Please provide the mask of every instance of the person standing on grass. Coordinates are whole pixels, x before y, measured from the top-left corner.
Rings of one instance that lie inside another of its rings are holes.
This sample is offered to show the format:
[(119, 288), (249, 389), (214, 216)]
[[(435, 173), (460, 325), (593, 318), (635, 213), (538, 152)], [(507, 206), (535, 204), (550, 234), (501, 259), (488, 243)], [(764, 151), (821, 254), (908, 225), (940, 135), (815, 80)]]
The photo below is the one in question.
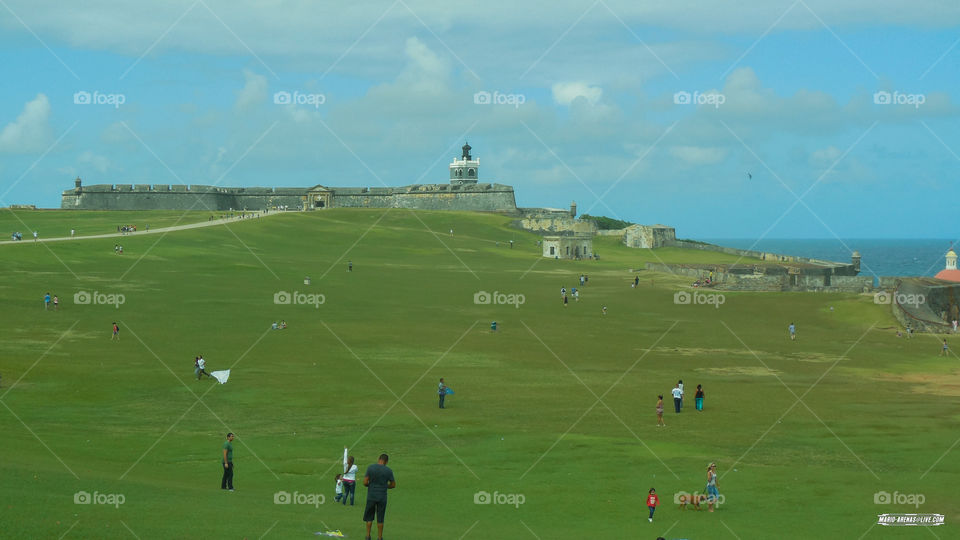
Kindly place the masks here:
[(53, 301), (54, 311), (58, 311), (59, 299), (57, 295), (54, 295), (53, 297)]
[(234, 439), (234, 434), (229, 432), (226, 436), (226, 441), (222, 447), (222, 456), (223, 474), (221, 484), (221, 489), (232, 491), (234, 491), (233, 482), (234, 471), (232, 442)]
[(115, 338), (118, 342), (120, 340), (119, 335), (119, 330), (120, 330), (118, 325), (117, 322), (113, 322), (112, 327), (112, 335), (111, 340), (112, 342)]
[(664, 406), (663, 405), (663, 395), (658, 395), (658, 399), (656, 407), (656, 411), (658, 420), (657, 427), (665, 426), (663, 419)]
[(441, 409), (445, 408), (444, 404), (445, 400), (445, 396), (447, 392), (447, 386), (446, 386), (443, 378), (440, 378), (438, 386), (439, 408)]
[(945, 338), (943, 341), (942, 348), (940, 354), (940, 356), (947, 356), (949, 352), (947, 340)]
[(44, 308), (45, 310), (49, 310), (50, 305), (51, 301), (51, 296), (49, 292), (47, 292), (44, 297)]
[(684, 385), (682, 380), (678, 380), (678, 382), (677, 386), (680, 390), (680, 407), (682, 411), (683, 403), (684, 389)]
[(377, 463), (369, 466), (366, 472), (363, 482), (368, 489), (366, 506), (363, 517), (366, 527), (366, 535), (365, 540), (371, 540), (371, 530), (374, 516), (377, 520), (378, 540), (383, 540), (383, 530), (387, 497), (387, 490), (396, 488), (396, 483), (393, 472), (387, 465), (389, 458), (388, 454), (380, 454)]
[(675, 412), (679, 414), (681, 412), (681, 408), (682, 390), (677, 385), (671, 392), (673, 396), (675, 407)]
[(647, 505), (649, 509), (649, 514), (648, 521), (651, 522), (653, 521), (653, 516), (656, 508), (659, 504), (659, 499), (656, 493), (654, 488), (651, 488), (648, 493), (647, 501)]
[(341, 478), (343, 483), (343, 505), (347, 505), (348, 495), (350, 499), (350, 506), (354, 505), (355, 489), (355, 483), (358, 467), (354, 462), (354, 456), (348, 456), (348, 448), (344, 447), (344, 472)]
[(707, 482), (706, 489), (708, 497), (709, 512), (713, 512), (716, 503), (719, 496), (718, 487), (716, 467), (716, 463), (712, 463), (708, 466), (707, 473)]
[(703, 409), (704, 393), (702, 387), (698, 383), (697, 388), (695, 395), (695, 407), (697, 411), (702, 411)]
[(796, 327), (795, 325), (792, 321), (788, 327), (789, 334), (792, 341), (795, 341), (796, 337)]

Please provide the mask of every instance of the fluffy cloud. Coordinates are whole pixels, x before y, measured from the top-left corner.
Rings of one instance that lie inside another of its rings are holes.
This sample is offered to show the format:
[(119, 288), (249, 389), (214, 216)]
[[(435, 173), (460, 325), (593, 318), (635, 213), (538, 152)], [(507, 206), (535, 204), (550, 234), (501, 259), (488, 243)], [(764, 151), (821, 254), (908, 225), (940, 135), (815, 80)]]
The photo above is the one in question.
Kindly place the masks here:
[(245, 84), (243, 88), (237, 92), (237, 97), (235, 103), (235, 108), (240, 111), (245, 111), (257, 106), (261, 106), (268, 101), (268, 82), (266, 77), (255, 73), (247, 69), (244, 69)]
[(572, 104), (574, 100), (581, 97), (585, 99), (589, 104), (594, 105), (599, 101), (602, 95), (602, 88), (595, 86), (591, 86), (583, 82), (564, 82), (555, 84), (551, 87), (553, 98), (557, 104), (568, 106)]
[(26, 103), (22, 111), (14, 121), (6, 125), (0, 132), (0, 151), (8, 153), (22, 153), (39, 152), (45, 150), (53, 141), (50, 119), (51, 108), (50, 103), (46, 95), (41, 93), (34, 99)]

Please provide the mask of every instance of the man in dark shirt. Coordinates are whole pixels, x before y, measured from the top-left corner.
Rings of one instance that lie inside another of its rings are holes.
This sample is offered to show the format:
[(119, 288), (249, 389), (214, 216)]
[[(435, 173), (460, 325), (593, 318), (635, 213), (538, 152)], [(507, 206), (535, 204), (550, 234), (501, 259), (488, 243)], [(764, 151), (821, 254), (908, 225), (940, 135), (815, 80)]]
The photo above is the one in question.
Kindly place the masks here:
[(395, 488), (396, 484), (392, 470), (386, 466), (389, 458), (387, 454), (381, 454), (377, 463), (369, 466), (365, 474), (363, 482), (364, 486), (368, 487), (367, 501), (363, 519), (366, 524), (366, 535), (365, 540), (371, 540), (371, 533), (372, 523), (375, 515), (377, 520), (378, 540), (382, 540), (385, 512), (387, 501), (387, 490)]
[(221, 489), (232, 491), (234, 491), (233, 484), (234, 463), (232, 462), (233, 452), (232, 442), (234, 438), (234, 433), (228, 433), (226, 437), (226, 441), (223, 445), (222, 450), (222, 455), (223, 475), (221, 485)]

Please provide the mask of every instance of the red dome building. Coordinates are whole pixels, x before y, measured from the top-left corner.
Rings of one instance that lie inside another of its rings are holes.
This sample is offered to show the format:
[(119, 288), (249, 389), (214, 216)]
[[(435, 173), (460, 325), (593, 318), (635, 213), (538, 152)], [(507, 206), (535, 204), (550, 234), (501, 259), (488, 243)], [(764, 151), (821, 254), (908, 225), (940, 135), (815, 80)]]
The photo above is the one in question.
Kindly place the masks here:
[(937, 273), (935, 277), (942, 280), (953, 282), (960, 282), (960, 270), (957, 269), (957, 255), (951, 248), (946, 255), (946, 265), (945, 269)]

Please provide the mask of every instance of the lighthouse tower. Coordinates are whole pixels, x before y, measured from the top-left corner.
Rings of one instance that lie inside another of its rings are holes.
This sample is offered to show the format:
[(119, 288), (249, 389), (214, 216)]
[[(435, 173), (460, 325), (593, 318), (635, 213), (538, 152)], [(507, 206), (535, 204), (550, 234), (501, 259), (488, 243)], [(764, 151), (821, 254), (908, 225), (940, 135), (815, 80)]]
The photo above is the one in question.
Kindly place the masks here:
[(449, 167), (450, 171), (450, 183), (455, 185), (472, 184), (476, 184), (478, 181), (479, 160), (472, 157), (470, 152), (472, 147), (467, 143), (462, 148), (462, 154), (461, 158), (454, 158)]

